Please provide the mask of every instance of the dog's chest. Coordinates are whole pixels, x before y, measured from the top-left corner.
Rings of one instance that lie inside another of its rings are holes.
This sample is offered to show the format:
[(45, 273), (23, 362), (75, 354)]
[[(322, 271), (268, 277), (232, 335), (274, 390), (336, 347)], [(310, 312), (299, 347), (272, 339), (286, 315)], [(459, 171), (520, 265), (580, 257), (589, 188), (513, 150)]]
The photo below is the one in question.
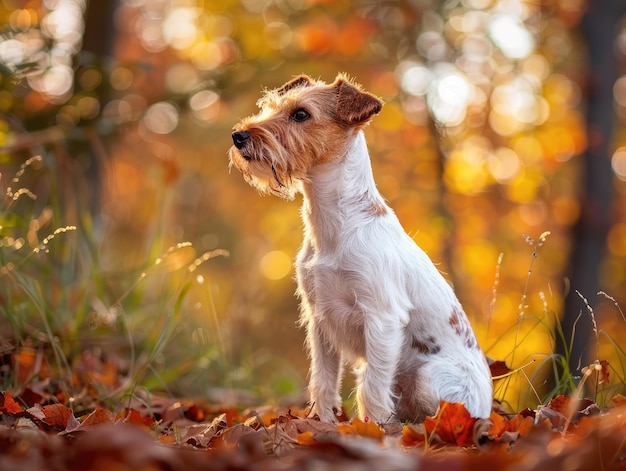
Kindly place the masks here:
[(364, 332), (365, 316), (359, 297), (357, 283), (354, 274), (332, 263), (322, 263), (319, 259), (314, 263), (303, 269), (304, 276), (298, 281), (309, 280), (305, 283), (301, 283), (299, 287), (313, 303), (314, 309), (307, 314), (315, 324), (316, 328), (321, 330), (326, 338), (332, 342), (336, 348), (351, 356), (359, 358), (364, 356), (365, 348)]

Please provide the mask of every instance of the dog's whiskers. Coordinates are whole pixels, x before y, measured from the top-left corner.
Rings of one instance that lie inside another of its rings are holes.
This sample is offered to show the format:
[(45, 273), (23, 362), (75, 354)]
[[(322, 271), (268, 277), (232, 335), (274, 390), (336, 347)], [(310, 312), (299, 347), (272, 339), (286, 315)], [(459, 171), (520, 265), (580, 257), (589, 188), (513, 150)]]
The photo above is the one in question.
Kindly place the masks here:
[(271, 165), (271, 168), (275, 179), (278, 184), (281, 188), (286, 188), (286, 185), (283, 184), (278, 177), (276, 170), (274, 165)]

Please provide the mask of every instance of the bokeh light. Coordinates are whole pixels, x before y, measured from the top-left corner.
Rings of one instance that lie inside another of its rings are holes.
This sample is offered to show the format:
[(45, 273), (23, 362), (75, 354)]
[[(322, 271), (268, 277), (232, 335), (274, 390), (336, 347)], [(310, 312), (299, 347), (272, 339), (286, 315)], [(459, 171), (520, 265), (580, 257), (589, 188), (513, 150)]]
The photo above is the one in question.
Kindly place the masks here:
[(260, 267), (262, 272), (265, 277), (270, 280), (279, 280), (284, 278), (291, 272), (292, 266), (292, 259), (285, 253), (281, 251), (270, 251), (261, 258)]
[(147, 109), (142, 120), (143, 124), (151, 131), (157, 134), (169, 134), (177, 127), (179, 119), (179, 113), (177, 108), (173, 104), (166, 102), (160, 102), (152, 105)]

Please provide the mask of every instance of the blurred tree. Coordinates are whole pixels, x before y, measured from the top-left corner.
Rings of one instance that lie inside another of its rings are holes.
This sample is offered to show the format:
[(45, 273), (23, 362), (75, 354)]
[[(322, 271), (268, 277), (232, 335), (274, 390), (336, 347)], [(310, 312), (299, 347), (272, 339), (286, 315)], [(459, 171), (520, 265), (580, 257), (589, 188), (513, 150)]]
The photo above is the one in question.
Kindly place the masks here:
[(616, 53), (619, 28), (626, 10), (626, 2), (622, 0), (594, 0), (589, 2), (580, 27), (580, 31), (587, 49), (588, 65), (586, 69), (587, 76), (585, 93), (587, 128), (587, 148), (583, 155), (582, 179), (580, 187), (581, 215), (573, 230), (573, 249), (571, 253), (571, 268), (570, 291), (566, 298), (562, 326), (564, 340), (558, 335), (557, 353), (564, 354), (571, 348), (569, 368), (572, 372), (576, 372), (598, 358), (599, 353), (590, 343), (595, 331), (589, 309), (582, 297), (593, 307), (601, 286), (602, 264), (607, 252), (607, 236), (613, 222), (614, 186), (614, 175), (611, 164), (611, 149), (614, 144), (615, 112), (614, 103), (614, 86), (619, 76), (619, 61)]
[[(116, 29), (115, 14), (119, 4), (119, 0), (110, 0), (108, 1), (87, 1), (85, 16), (85, 27), (82, 42), (82, 47), (78, 57), (79, 69), (76, 75), (91, 73), (94, 77), (92, 80), (98, 83), (94, 88), (94, 96), (98, 101), (99, 110), (104, 109), (112, 97), (112, 89), (108, 80), (104, 79), (111, 67), (113, 60), (117, 33)], [(85, 150), (89, 155), (89, 164), (84, 175), (90, 184), (91, 192), (88, 196), (89, 200), (89, 206), (93, 218), (98, 220), (100, 216), (100, 200), (107, 164), (107, 152), (95, 128), (99, 122), (95, 119), (88, 120), (86, 132), (91, 145)], [(101, 113), (97, 113), (93, 118), (99, 118)]]

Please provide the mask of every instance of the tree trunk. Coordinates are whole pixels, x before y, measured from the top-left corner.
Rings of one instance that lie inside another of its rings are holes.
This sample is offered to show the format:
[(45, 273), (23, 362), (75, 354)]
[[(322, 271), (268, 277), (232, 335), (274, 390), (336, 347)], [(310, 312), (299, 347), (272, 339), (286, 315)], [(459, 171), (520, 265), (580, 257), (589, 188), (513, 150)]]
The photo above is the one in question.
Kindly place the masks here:
[(597, 352), (589, 348), (594, 334), (590, 312), (580, 294), (593, 306), (600, 288), (601, 265), (606, 251), (606, 239), (610, 224), (611, 203), (613, 198), (613, 177), (610, 159), (610, 146), (612, 142), (615, 116), (614, 109), (613, 86), (619, 75), (616, 53), (616, 39), (624, 2), (615, 0), (593, 0), (588, 3), (588, 8), (581, 25), (581, 33), (587, 45), (589, 75), (586, 93), (588, 146), (583, 158), (583, 180), (581, 184), (581, 216), (573, 232), (574, 245), (572, 254), (570, 291), (566, 299), (562, 327), (566, 343), (557, 342), (557, 353), (564, 354), (572, 343), (569, 366), (573, 374), (596, 359)]
[[(82, 47), (79, 57), (79, 74), (82, 68), (94, 68), (102, 74), (102, 81), (94, 92), (100, 104), (101, 111), (112, 98), (112, 90), (108, 78), (109, 70), (114, 54), (116, 35), (115, 15), (120, 0), (89, 0), (85, 14), (85, 26)], [(89, 162), (85, 176), (89, 185), (88, 206), (96, 231), (99, 227), (100, 218), (102, 183), (107, 174), (108, 158), (106, 146), (102, 135), (98, 132), (97, 127), (98, 116), (93, 121), (84, 124), (84, 138), (86, 139)], [(79, 153), (84, 147), (84, 142), (79, 142), (74, 150)]]

